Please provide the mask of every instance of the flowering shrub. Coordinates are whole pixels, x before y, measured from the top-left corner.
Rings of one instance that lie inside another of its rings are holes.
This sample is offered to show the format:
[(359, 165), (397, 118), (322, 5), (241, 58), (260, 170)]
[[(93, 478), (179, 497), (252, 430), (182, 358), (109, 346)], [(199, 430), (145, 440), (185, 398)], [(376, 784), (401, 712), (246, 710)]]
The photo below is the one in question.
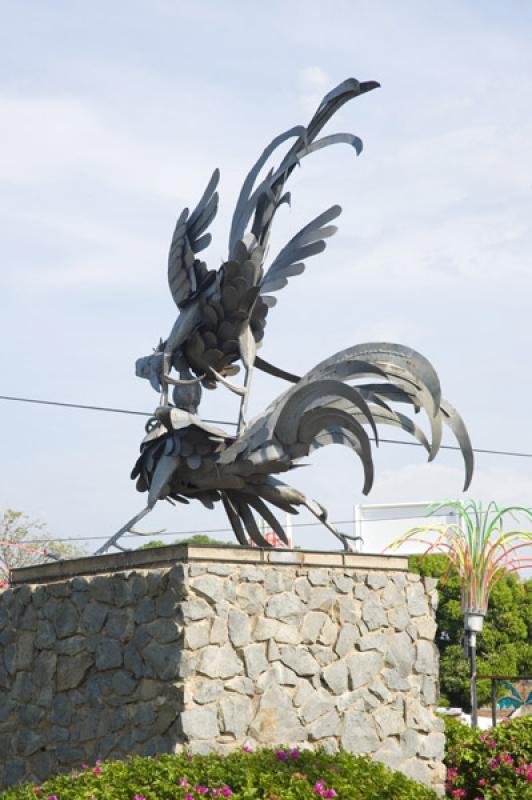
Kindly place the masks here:
[(448, 768), (446, 789), (448, 797), (464, 800), (524, 800), (532, 797), (532, 715), (509, 722), (504, 722), (494, 728), (484, 731), (473, 729), (453, 719), (446, 718), (446, 763)]
[(318, 800), (322, 798), (337, 798), (341, 800), (437, 800), (435, 792), (367, 758), (343, 753), (333, 756), (322, 751), (312, 752), (282, 747), (275, 750), (261, 750), (253, 752), (248, 748), (226, 755), (161, 755), (154, 757), (133, 757), (126, 761), (109, 761), (92, 765), (85, 765), (68, 775), (55, 777), (38, 786), (27, 784), (0, 792), (0, 800), (108, 800), (205, 800), (229, 798), (236, 800)]

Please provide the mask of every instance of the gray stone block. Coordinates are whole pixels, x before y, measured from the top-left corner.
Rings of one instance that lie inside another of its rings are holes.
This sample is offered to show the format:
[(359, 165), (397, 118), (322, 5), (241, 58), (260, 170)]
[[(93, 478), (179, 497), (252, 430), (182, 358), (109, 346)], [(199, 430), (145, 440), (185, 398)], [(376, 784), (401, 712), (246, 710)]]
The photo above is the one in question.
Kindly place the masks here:
[(349, 672), (350, 684), (352, 689), (356, 689), (368, 683), (373, 677), (379, 673), (383, 666), (384, 660), (382, 654), (374, 651), (356, 652), (347, 657), (346, 661)]
[(35, 635), (34, 644), (37, 649), (50, 649), (54, 644), (56, 640), (55, 628), (49, 620), (40, 619), (38, 623), (37, 630)]
[(165, 617), (154, 620), (146, 625), (146, 630), (153, 639), (162, 643), (168, 643), (177, 641), (180, 637), (183, 631), (182, 626), (178, 625), (175, 619)]
[(433, 675), (437, 674), (437, 649), (435, 644), (431, 641), (423, 640), (419, 640), (416, 645), (416, 660), (414, 666), (417, 672), (429, 675)]
[(12, 692), (13, 699), (18, 703), (22, 704), (30, 702), (34, 695), (34, 686), (31, 673), (29, 672), (18, 672), (15, 677)]
[(299, 676), (311, 676), (320, 672), (320, 667), (317, 661), (310, 653), (306, 647), (302, 646), (280, 646), (280, 653), (281, 661)]
[(444, 757), (445, 743), (445, 734), (437, 732), (432, 732), (422, 738), (418, 752), (421, 757), (428, 759), (434, 759), (440, 761), (442, 761)]
[(275, 569), (270, 567), (266, 573), (264, 581), (265, 590), (267, 594), (272, 594), (289, 591), (292, 589), (293, 581), (293, 575), (287, 570)]
[(201, 653), (197, 668), (200, 673), (213, 678), (229, 678), (243, 671), (243, 664), (241, 660), (230, 645), (227, 644), (222, 647), (211, 645), (204, 648)]
[(155, 609), (155, 603), (152, 597), (142, 597), (136, 605), (134, 612), (134, 621), (138, 624), (148, 623), (155, 619), (156, 614)]
[(327, 587), (315, 587), (311, 589), (308, 601), (308, 610), (319, 610), (327, 612), (331, 612), (336, 602), (336, 592), (334, 589)]
[(338, 590), (338, 591), (342, 593), (351, 594), (353, 590), (353, 579), (349, 576), (342, 573), (336, 570), (332, 570), (332, 581)]
[(389, 582), (389, 578), (386, 574), (377, 572), (370, 572), (367, 577), (367, 584), (371, 589), (375, 591), (386, 587)]
[(112, 675), (112, 688), (115, 693), (121, 696), (128, 696), (133, 694), (136, 688), (137, 681), (132, 673), (124, 670), (119, 670)]
[(354, 650), (356, 644), (360, 638), (359, 629), (354, 625), (346, 624), (341, 627), (339, 635), (335, 645), (334, 649), (338, 656), (342, 658)]
[(388, 649), (386, 655), (387, 662), (390, 666), (394, 667), (401, 677), (406, 678), (412, 673), (415, 657), (415, 649), (410, 638), (406, 632), (402, 632), (390, 635)]
[(383, 742), (376, 752), (372, 754), (373, 760), (380, 762), (389, 769), (396, 772), (404, 759), (404, 754), (400, 745), (394, 739)]
[(181, 714), (181, 724), (184, 735), (191, 741), (197, 740), (214, 739), (220, 732), (216, 706), (197, 706), (184, 710)]
[(386, 627), (387, 623), (387, 619), (386, 614), (382, 606), (374, 594), (372, 594), (362, 603), (362, 618), (369, 630), (375, 630), (379, 628)]
[(104, 606), (99, 604), (93, 600), (83, 609), (80, 618), (80, 629), (83, 633), (94, 634), (100, 632), (106, 620), (109, 609)]
[(209, 640), (211, 644), (225, 644), (228, 640), (228, 629), (227, 620), (220, 617), (216, 617), (212, 622)]
[(405, 606), (399, 606), (388, 611), (387, 616), (389, 624), (398, 631), (403, 631), (411, 624), (411, 618)]
[(302, 639), (304, 643), (313, 643), (317, 642), (321, 630), (325, 623), (329, 619), (328, 615), (320, 611), (312, 611), (306, 614), (305, 614), (301, 630)]
[(237, 586), (236, 593), (236, 601), (239, 607), (248, 613), (253, 615), (262, 614), (264, 609), (265, 595), (264, 587), (260, 584), (242, 583)]
[(378, 733), (382, 739), (401, 734), (405, 729), (404, 715), (386, 706), (381, 706), (374, 712), (374, 719)]
[(196, 578), (191, 581), (191, 585), (195, 593), (200, 595), (212, 603), (218, 602), (224, 598), (224, 581), (219, 577), (212, 575), (206, 575)]
[(235, 692), (251, 696), (255, 694), (254, 682), (250, 678), (243, 676), (237, 676), (226, 682), (225, 687), (226, 690)]
[(153, 671), (154, 676), (164, 681), (168, 680), (172, 680), (177, 676), (181, 657), (181, 649), (174, 644), (165, 645), (154, 641), (145, 647), (142, 653), (143, 660)]
[(276, 685), (270, 685), (260, 698), (258, 712), (252, 722), (249, 731), (250, 735), (262, 744), (275, 744), (281, 742), (293, 744), (307, 740), (307, 733), (292, 705), (290, 690)]
[(184, 623), (188, 624), (188, 623), (208, 618), (214, 616), (214, 612), (211, 606), (204, 600), (198, 597), (199, 598), (193, 598), (180, 604), (180, 608)]
[(266, 657), (266, 648), (264, 644), (257, 643), (249, 645), (243, 649), (243, 653), (247, 676), (252, 679), (256, 679), (261, 673), (268, 669), (268, 661)]
[(16, 641), (16, 670), (27, 670), (31, 668), (33, 657), (33, 650), (34, 634), (30, 631), (20, 631), (17, 636)]
[(121, 641), (126, 641), (130, 639), (134, 631), (134, 614), (133, 609), (110, 609), (104, 628), (104, 632), (107, 636), (118, 639)]
[(123, 662), (123, 652), (121, 644), (117, 641), (113, 639), (102, 639), (97, 645), (95, 654), (96, 668), (99, 670), (106, 670), (121, 667)]
[(160, 617), (176, 617), (176, 608), (179, 598), (175, 591), (171, 587), (162, 594), (157, 597), (155, 601), (156, 615)]
[(57, 688), (59, 692), (78, 687), (84, 679), (88, 671), (94, 663), (93, 655), (87, 653), (81, 653), (74, 656), (60, 656), (57, 665)]
[(214, 702), (221, 695), (224, 689), (224, 683), (220, 680), (197, 680), (192, 684), (190, 685), (189, 692), (193, 701), (196, 703), (201, 705)]
[(347, 711), (344, 716), (343, 727), (341, 738), (341, 745), (344, 750), (356, 754), (369, 754), (374, 752), (378, 748), (380, 743), (372, 716), (366, 713), (358, 711)]
[(331, 712), (335, 707), (336, 703), (335, 699), (322, 690), (315, 692), (309, 697), (301, 708), (300, 712), (302, 720), (306, 723), (310, 723)]
[(249, 697), (240, 694), (230, 693), (225, 693), (220, 701), (220, 705), (222, 722), (221, 729), (223, 733), (234, 735), (238, 740), (246, 734), (251, 721), (252, 713), (252, 703)]
[(415, 781), (429, 785), (431, 781), (431, 771), (427, 763), (417, 758), (413, 758), (404, 762), (401, 766), (401, 771), (408, 777)]
[(317, 741), (326, 737), (336, 736), (340, 733), (341, 725), (341, 720), (338, 714), (335, 710), (331, 710), (326, 714), (313, 722), (310, 726), (308, 731), (309, 737), (311, 741)]
[(33, 679), (36, 686), (40, 687), (44, 687), (52, 683), (53, 677), (55, 673), (57, 664), (57, 657), (55, 653), (51, 651), (44, 651), (39, 654), (34, 663)]
[(423, 584), (421, 582), (407, 586), (407, 605), (410, 615), (414, 617), (421, 616), (429, 615), (429, 607)]
[(234, 647), (242, 647), (250, 643), (251, 635), (251, 622), (248, 615), (236, 609), (232, 609), (229, 613), (228, 618), (228, 630), (229, 638)]
[(57, 694), (54, 698), (52, 702), (51, 716), (50, 717), (52, 724), (66, 727), (70, 724), (72, 717), (72, 705), (66, 694)]

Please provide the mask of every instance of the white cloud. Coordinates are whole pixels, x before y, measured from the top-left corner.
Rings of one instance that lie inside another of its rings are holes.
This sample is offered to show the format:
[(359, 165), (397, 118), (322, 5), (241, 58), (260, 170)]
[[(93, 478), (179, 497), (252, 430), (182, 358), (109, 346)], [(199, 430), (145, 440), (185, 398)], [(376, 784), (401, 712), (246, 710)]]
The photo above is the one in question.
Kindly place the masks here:
[(300, 83), (301, 87), (299, 101), (304, 112), (310, 117), (315, 111), (324, 96), (332, 87), (330, 78), (326, 71), (318, 66), (308, 66), (300, 71)]

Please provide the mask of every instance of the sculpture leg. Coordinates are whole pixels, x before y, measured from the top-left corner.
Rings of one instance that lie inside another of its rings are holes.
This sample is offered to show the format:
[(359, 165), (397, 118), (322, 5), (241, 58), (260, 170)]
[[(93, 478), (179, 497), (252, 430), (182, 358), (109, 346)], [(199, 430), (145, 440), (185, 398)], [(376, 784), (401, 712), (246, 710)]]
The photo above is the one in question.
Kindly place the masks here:
[(153, 504), (149, 504), (144, 509), (131, 519), (123, 526), (98, 549), (95, 553), (95, 555), (100, 555), (104, 553), (112, 546), (116, 546), (120, 549), (123, 549), (117, 543), (121, 536), (130, 531), (131, 528), (152, 510)]
[(306, 502), (304, 504), (307, 509), (330, 531), (332, 532), (334, 536), (340, 540), (345, 551), (348, 552), (352, 551), (352, 547), (350, 545), (348, 540), (351, 538), (337, 530), (327, 521), (327, 511), (321, 505), (314, 501), (305, 498)]
[(252, 372), (252, 368), (246, 367), (245, 383), (244, 386), (245, 392), (242, 397), (239, 410), (238, 431), (238, 435), (243, 434), (246, 428), (246, 419), (249, 395), (249, 390), (251, 382)]
[(168, 405), (169, 382), (168, 380), (170, 369), (170, 355), (166, 350), (163, 354), (162, 386), (162, 390), (160, 402), (160, 406), (164, 406)]

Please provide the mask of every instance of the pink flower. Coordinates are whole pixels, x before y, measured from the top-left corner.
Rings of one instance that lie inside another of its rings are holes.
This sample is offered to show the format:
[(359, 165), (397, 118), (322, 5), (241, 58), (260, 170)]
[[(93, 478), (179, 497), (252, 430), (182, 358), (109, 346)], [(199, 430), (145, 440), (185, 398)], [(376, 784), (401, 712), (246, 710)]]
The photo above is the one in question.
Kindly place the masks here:
[(97, 761), (96, 759), (95, 765), (97, 766), (101, 766), (103, 763), (103, 761), (99, 759)]
[(242, 749), (243, 752), (249, 753), (253, 752), (251, 747), (247, 746), (243, 746)]
[(93, 775), (98, 776), (102, 773), (102, 769), (99, 767), (95, 767), (93, 771)]
[(184, 778), (183, 778), (179, 780), (179, 785), (183, 787), (189, 786), (188, 785), (188, 781)]
[(321, 795), (322, 792), (324, 788), (324, 782), (325, 781), (321, 780), (315, 783), (313, 787), (313, 791)]
[(206, 794), (209, 792), (209, 788), (197, 784), (195, 785), (194, 786), (194, 790), (199, 794)]
[(194, 800), (194, 798), (192, 794), (190, 793), (186, 793), (184, 797), (184, 800)]
[(135, 794), (133, 798), (133, 800), (145, 800), (147, 799), (143, 796), (139, 794)]
[(48, 800), (58, 800), (58, 799), (56, 795), (52, 795), (48, 797)]
[(230, 787), (226, 785), (224, 785), (221, 789), (221, 794), (225, 797), (232, 797), (233, 793)]
[(193, 756), (191, 755), (187, 755), (186, 757), (189, 762), (193, 760)]
[(41, 791), (41, 787), (39, 786), (35, 786), (33, 789), (34, 793), (38, 795)]
[(284, 761), (288, 760), (288, 756), (285, 751), (281, 750), (276, 751), (276, 753), (279, 760)]
[(483, 786), (486, 785), (486, 781), (487, 782), (485, 778), (481, 778), (479, 781), (479, 786)]
[(82, 769), (89, 769), (89, 764), (85, 763), (82, 764)]
[(294, 748), (290, 750), (290, 757), (293, 759), (297, 759), (299, 755), (299, 752), (297, 748)]
[(333, 788), (330, 788), (322, 792), (322, 797), (327, 798), (333, 798), (337, 796), (337, 794)]
[(467, 792), (463, 789), (456, 789), (451, 792), (451, 797), (458, 798), (464, 798)]

